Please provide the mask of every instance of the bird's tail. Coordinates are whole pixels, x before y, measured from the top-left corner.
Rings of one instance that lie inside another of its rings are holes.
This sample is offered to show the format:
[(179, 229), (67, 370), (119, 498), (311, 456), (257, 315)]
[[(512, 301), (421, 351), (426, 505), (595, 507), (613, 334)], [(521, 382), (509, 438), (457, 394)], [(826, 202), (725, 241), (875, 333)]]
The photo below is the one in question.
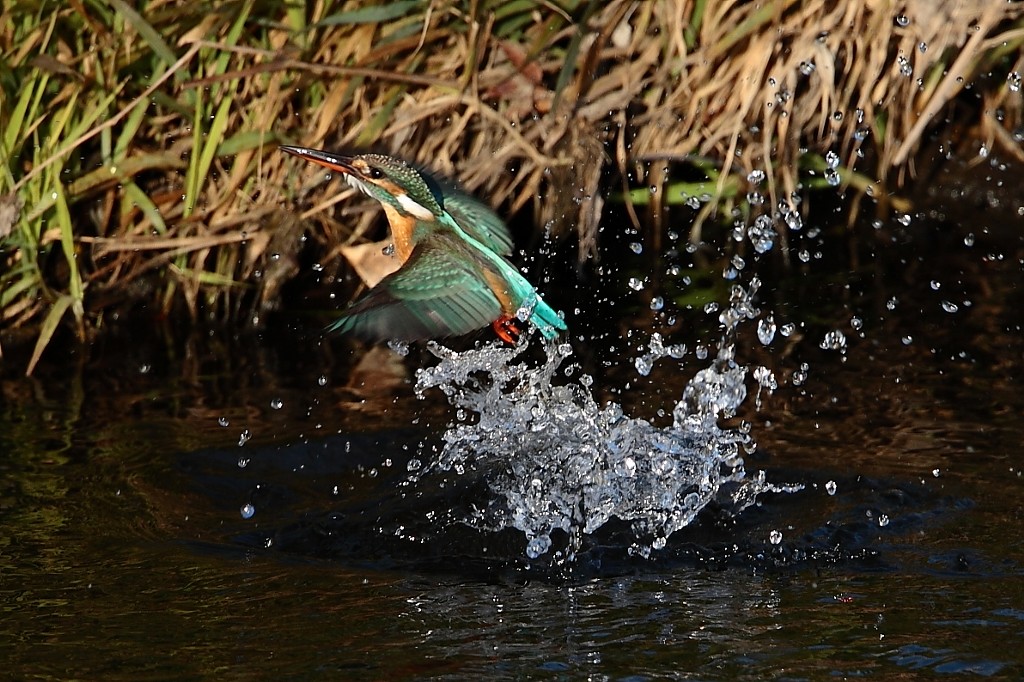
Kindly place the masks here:
[(520, 303), (516, 314), (517, 318), (524, 321), (528, 320), (537, 327), (545, 339), (551, 340), (556, 339), (560, 331), (567, 331), (567, 326), (565, 322), (540, 296), (535, 289), (518, 270), (502, 258), (496, 257), (492, 260), (497, 264), (510, 287), (510, 292), (514, 300), (518, 299)]
[(567, 330), (566, 322), (533, 290), (523, 302), (517, 314), (520, 319), (527, 319), (538, 328), (545, 339), (552, 340), (558, 337), (559, 332)]

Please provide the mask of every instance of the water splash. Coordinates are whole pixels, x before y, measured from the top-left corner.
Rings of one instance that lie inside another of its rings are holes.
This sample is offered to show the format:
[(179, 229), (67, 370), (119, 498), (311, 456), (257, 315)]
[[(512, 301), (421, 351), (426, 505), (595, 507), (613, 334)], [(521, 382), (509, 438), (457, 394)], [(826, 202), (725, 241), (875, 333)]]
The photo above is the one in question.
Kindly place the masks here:
[[(590, 389), (592, 378), (587, 375), (566, 379), (557, 370), (572, 353), (570, 344), (547, 343), (545, 360), (531, 365), (522, 357), (529, 345), (526, 338), (513, 348), (490, 345), (460, 353), (432, 342), (427, 348), (440, 360), (436, 366), (418, 370), (416, 390), (421, 395), (432, 387), (443, 391), (459, 416), (443, 436), (443, 445), (435, 460), (413, 477), (439, 470), (465, 475), (475, 472), (483, 475), (494, 494), (495, 503), (462, 521), (475, 527), (498, 531), (512, 526), (526, 534), (528, 556), (536, 559), (552, 549), (552, 534), (559, 529), (570, 537), (565, 556), (571, 557), (583, 534), (592, 533), (614, 518), (630, 523), (636, 541), (629, 551), (644, 556), (664, 546), (669, 535), (691, 523), (709, 503), (718, 502), (738, 513), (755, 502), (760, 493), (793, 491), (800, 487), (768, 484), (762, 471), (748, 478), (742, 454), (755, 446), (747, 429), (721, 428), (718, 420), (733, 416), (746, 398), (746, 368), (735, 362), (733, 339), (736, 326), (759, 315), (752, 302), (759, 283), (756, 278), (747, 289), (734, 284), (730, 304), (719, 316), (725, 330), (713, 362), (695, 375), (672, 410), (673, 424), (665, 429), (626, 415), (617, 403), (599, 406)], [(681, 354), (666, 348), (654, 337), (645, 363)]]

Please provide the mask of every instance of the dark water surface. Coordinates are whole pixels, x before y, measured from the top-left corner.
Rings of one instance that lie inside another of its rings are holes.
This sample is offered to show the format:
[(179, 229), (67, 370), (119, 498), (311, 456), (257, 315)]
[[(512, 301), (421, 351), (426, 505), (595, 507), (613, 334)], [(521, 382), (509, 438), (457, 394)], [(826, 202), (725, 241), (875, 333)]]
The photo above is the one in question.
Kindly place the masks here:
[[(762, 308), (797, 329), (764, 348), (750, 329), (738, 340), (739, 359), (772, 367), (782, 384), (777, 393), (745, 411), (759, 447), (746, 461), (749, 473), (764, 468), (772, 480), (805, 483), (802, 493), (769, 496), (737, 517), (711, 508), (648, 560), (629, 556), (627, 531), (608, 526), (587, 539), (577, 565), (557, 569), (525, 560), (524, 540), (515, 530), (489, 534), (448, 522), (458, 509), (485, 502), (487, 491), (458, 481), (405, 486), (408, 459), (429, 452), (451, 415), (441, 394), (415, 399), (407, 377), (427, 356), (416, 350), (404, 360), (384, 350), (367, 357), (338, 340), (321, 345), (312, 333), (289, 325), (250, 336), (120, 329), (60, 360), (50, 357), (30, 380), (9, 369), (0, 383), (0, 653), (10, 679), (665, 679), (738, 680), (1023, 678), (1024, 674), (1024, 466), (1021, 223), (1002, 232), (917, 220), (911, 227), (888, 223), (854, 255), (813, 256), (827, 240), (802, 234), (812, 258), (788, 272), (762, 272)], [(649, 377), (638, 376), (632, 361), (659, 323), (647, 304), (653, 289), (636, 293), (625, 286), (628, 268), (609, 281), (568, 286), (556, 306), (571, 310), (573, 297), (590, 297), (611, 328), (575, 320), (588, 343), (572, 340), (600, 395), (657, 422), (701, 364), (690, 353), (683, 363), (659, 363)], [(715, 341), (713, 318), (696, 309), (680, 313), (685, 328), (670, 338), (694, 346)], [(846, 350), (821, 349), (826, 332), (842, 330)], [(626, 326), (643, 331), (628, 342), (618, 338)], [(807, 381), (792, 385), (805, 362)]]

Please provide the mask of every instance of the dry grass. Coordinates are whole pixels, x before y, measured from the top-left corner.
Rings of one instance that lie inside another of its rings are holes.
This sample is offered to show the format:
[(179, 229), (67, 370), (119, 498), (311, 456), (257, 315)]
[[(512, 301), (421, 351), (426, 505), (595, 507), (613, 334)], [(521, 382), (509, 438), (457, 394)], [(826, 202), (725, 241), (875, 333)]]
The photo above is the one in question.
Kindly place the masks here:
[[(0, 68), (0, 328), (42, 322), (34, 362), (65, 318), (84, 336), (121, 303), (146, 304), (168, 314), (205, 315), (227, 320), (258, 315), (275, 305), (281, 286), (298, 273), (300, 251), (333, 268), (342, 247), (362, 240), (375, 217), (362, 202), (337, 202), (349, 196), (274, 148), (279, 141), (334, 148), (371, 147), (393, 151), (460, 179), (463, 185), (511, 213), (532, 206), (537, 227), (559, 236), (575, 230), (583, 257), (595, 253), (597, 229), (608, 190), (618, 185), (632, 212), (641, 203), (655, 220), (666, 204), (702, 199), (691, 239), (701, 239), (700, 224), (714, 212), (737, 205), (778, 218), (805, 186), (840, 183), (883, 201), (886, 191), (912, 176), (914, 151), (967, 87), (981, 98), (972, 104), (982, 137), (1022, 154), (1008, 131), (1020, 123), (1024, 7), (1017, 3), (946, 0), (827, 0), (607, 2), (401, 0), (387, 5), (336, 0), (291, 4), (237, 0), (204, 12), (181, 0), (153, 0), (139, 15), (125, 1), (4, 2)], [(678, 182), (683, 165), (703, 171), (703, 182)], [(752, 171), (764, 171), (764, 187), (747, 182)], [(767, 203), (747, 202), (750, 191), (767, 193)]]

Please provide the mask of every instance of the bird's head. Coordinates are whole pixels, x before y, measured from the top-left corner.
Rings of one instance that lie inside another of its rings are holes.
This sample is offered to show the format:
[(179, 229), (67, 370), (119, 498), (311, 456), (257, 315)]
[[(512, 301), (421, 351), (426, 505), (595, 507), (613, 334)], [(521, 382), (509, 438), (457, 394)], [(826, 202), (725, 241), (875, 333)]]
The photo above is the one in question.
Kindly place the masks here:
[(385, 205), (389, 205), (401, 214), (422, 221), (435, 221), (444, 211), (442, 190), (433, 178), (401, 160), (393, 157), (377, 154), (366, 154), (347, 156), (303, 147), (281, 146), (281, 150), (343, 174), (349, 184)]

